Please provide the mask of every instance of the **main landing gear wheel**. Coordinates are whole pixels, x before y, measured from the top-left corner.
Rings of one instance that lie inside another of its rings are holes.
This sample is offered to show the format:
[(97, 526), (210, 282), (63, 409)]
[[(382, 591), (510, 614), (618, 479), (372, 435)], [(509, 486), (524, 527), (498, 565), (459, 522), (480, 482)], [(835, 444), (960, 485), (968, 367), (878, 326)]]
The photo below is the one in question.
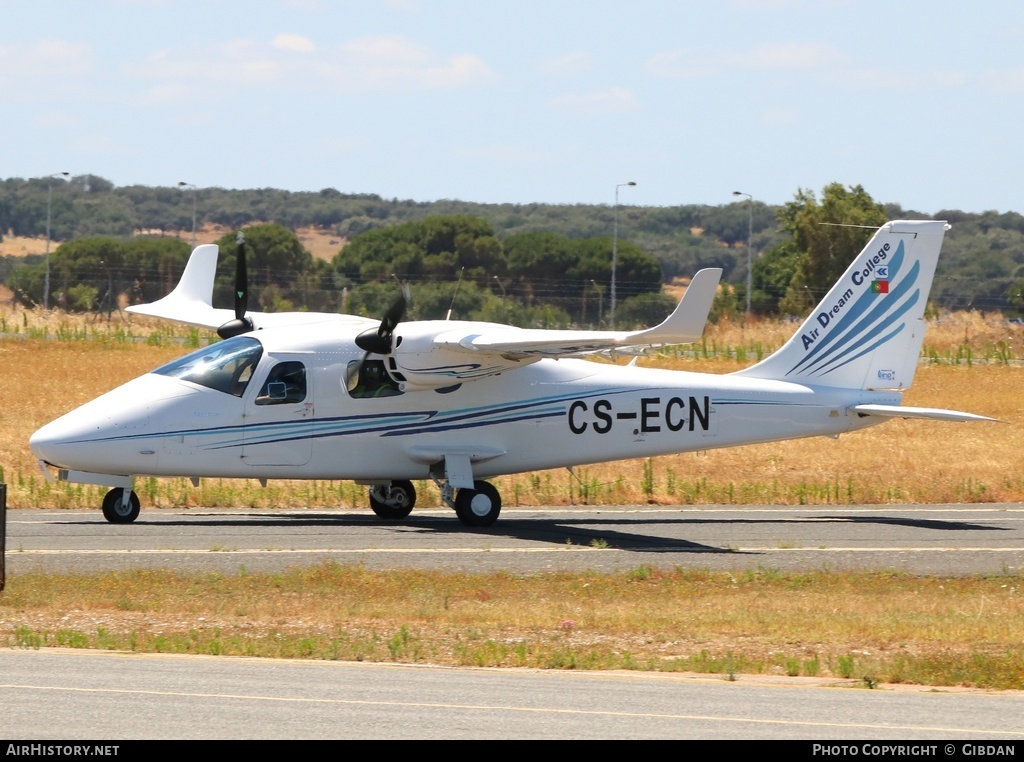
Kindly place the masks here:
[(140, 512), (140, 501), (135, 491), (130, 491), (128, 505), (124, 505), (122, 497), (124, 491), (120, 488), (114, 488), (107, 493), (102, 502), (102, 511), (105, 518), (109, 523), (122, 524), (131, 523), (136, 520)]
[(464, 525), (475, 527), (487, 527), (493, 525), (498, 518), (501, 508), (501, 497), (497, 489), (487, 482), (478, 480), (474, 482), (474, 489), (465, 488), (458, 490), (455, 498), (454, 505), (457, 516)]
[(373, 485), (369, 491), (370, 506), (376, 515), (384, 520), (393, 521), (404, 519), (411, 513), (416, 501), (416, 494), (412, 482), (405, 480), (395, 480), (389, 485)]

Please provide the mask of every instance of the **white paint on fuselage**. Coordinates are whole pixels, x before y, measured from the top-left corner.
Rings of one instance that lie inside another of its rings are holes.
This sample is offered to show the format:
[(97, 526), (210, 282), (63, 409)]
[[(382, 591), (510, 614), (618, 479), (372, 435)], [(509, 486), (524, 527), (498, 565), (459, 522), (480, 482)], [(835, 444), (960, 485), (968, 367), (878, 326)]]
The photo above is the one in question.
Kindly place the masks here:
[[(899, 404), (900, 394), (813, 387), (797, 383), (611, 365), (577, 359), (543, 360), (515, 371), (467, 382), (447, 393), (425, 390), (389, 397), (353, 399), (346, 390), (347, 363), (363, 356), (359, 350), (323, 351), (324, 337), (314, 334), (297, 343), (294, 331), (268, 329), (251, 334), (264, 344), (265, 352), (242, 398), (173, 378), (152, 374), (135, 379), (38, 430), (30, 442), (36, 456), (58, 467), (97, 473), (162, 476), (298, 478), (376, 480), (427, 478), (430, 468), (422, 453), (444, 452), (446, 448), (478, 449), (488, 457), (474, 464), (474, 477), (480, 477), (801, 437), (838, 434), (878, 423), (882, 419), (849, 414), (846, 407), (860, 403)], [(264, 407), (257, 421), (245, 416), (271, 367), (285, 356), (306, 363), (308, 398), (303, 409)]]

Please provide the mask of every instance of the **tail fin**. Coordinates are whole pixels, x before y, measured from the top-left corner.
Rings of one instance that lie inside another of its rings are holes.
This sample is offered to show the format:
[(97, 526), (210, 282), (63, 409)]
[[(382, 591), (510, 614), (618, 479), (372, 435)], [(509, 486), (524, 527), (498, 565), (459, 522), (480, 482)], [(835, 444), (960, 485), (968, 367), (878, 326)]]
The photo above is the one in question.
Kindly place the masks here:
[(911, 385), (924, 335), (923, 317), (945, 231), (949, 226), (943, 221), (892, 221), (882, 226), (796, 333), (777, 351), (761, 362), (734, 375), (754, 378), (801, 381), (812, 385), (861, 389), (905, 389)]

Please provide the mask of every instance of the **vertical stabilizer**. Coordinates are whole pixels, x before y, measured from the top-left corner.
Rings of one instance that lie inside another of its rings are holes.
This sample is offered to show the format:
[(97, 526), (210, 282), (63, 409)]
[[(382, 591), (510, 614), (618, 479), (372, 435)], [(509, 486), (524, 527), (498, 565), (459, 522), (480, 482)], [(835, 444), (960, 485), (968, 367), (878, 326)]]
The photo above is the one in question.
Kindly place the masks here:
[(925, 325), (923, 317), (945, 231), (949, 226), (943, 221), (892, 221), (881, 227), (839, 280), (786, 344), (761, 362), (734, 375), (756, 378), (790, 380), (821, 386), (867, 389), (905, 389), (911, 385), (924, 336)]

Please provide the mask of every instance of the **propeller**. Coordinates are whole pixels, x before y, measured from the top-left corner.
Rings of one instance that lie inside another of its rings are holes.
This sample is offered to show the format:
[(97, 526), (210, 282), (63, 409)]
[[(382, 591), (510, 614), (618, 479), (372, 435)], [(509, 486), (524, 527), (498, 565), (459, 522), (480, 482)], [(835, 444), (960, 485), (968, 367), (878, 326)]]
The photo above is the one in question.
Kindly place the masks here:
[(248, 308), (248, 284), (245, 251), (245, 240), (243, 232), (239, 230), (236, 243), (236, 268), (234, 290), (234, 319), (223, 324), (216, 331), (223, 340), (255, 330), (252, 319), (245, 316)]
[(394, 331), (403, 318), (409, 302), (407, 288), (403, 285), (401, 293), (384, 314), (378, 327), (368, 329), (357, 335), (355, 339), (355, 344), (364, 351), (364, 355), (357, 365), (349, 371), (347, 382), (349, 389), (353, 388), (357, 379), (361, 378), (363, 369), (371, 353), (375, 354), (386, 355), (391, 353)]
[(391, 352), (393, 335), (395, 329), (402, 319), (406, 310), (408, 301), (404, 287), (402, 292), (385, 313), (379, 325), (376, 329), (371, 328), (359, 334), (355, 339), (357, 346), (368, 353), (387, 354)]

